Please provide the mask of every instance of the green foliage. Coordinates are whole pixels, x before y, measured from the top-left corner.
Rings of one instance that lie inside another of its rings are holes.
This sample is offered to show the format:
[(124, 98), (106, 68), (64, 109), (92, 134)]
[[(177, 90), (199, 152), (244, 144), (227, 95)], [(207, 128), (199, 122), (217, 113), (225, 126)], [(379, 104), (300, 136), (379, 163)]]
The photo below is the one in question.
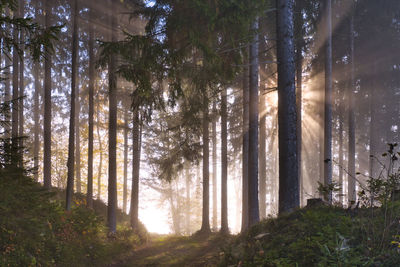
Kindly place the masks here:
[(35, 183), (29, 178), (19, 174), (14, 174), (9, 168), (0, 170), (0, 266), (97, 266), (109, 263), (116, 257), (125, 253), (141, 242), (138, 236), (127, 227), (120, 228), (115, 238), (110, 240), (107, 236), (107, 229), (103, 221), (94, 211), (87, 209), (82, 201), (75, 201), (75, 207), (69, 212), (65, 211), (62, 204), (56, 200), (50, 200), (55, 194), (44, 190), (39, 184)]
[[(52, 26), (48, 28), (44, 28), (35, 23), (32, 18), (29, 17), (23, 18), (7, 15), (6, 10), (8, 7), (13, 13), (18, 9), (17, 1), (13, 0), (2, 0), (0, 3), (0, 23), (2, 26), (1, 32), (3, 44), (1, 50), (8, 58), (13, 48), (17, 48), (18, 54), (22, 54), (20, 45), (23, 44), (25, 49), (26, 49), (30, 52), (33, 59), (38, 61), (44, 54), (45, 50), (53, 51), (53, 41), (58, 40), (57, 36), (64, 25)], [(24, 32), (25, 36), (25, 40), (17, 42), (14, 38), (12, 30), (16, 30), (19, 32)]]
[[(334, 207), (322, 207), (315, 208), (306, 208), (278, 218), (265, 220), (250, 229), (248, 233), (242, 235), (229, 247), (225, 251), (225, 258), (221, 264), (237, 264), (243, 266), (378, 266), (398, 266), (400, 259), (400, 254), (397, 248), (397, 243), (391, 236), (396, 234), (398, 230), (396, 226), (389, 229), (384, 227), (382, 223), (383, 210), (376, 210), (376, 216), (372, 218), (369, 215), (370, 210), (362, 209), (355, 211)], [(370, 235), (366, 228), (367, 224), (374, 225), (374, 236)], [(386, 238), (378, 241), (373, 238), (381, 237), (384, 232), (388, 232)], [(375, 246), (382, 242), (384, 246), (379, 249)], [(395, 213), (400, 216), (399, 204)]]
[(320, 195), (326, 200), (332, 193), (336, 193), (341, 192), (342, 189), (340, 184), (336, 182), (333, 182), (327, 185), (325, 185), (320, 182), (318, 182), (318, 186), (317, 190)]

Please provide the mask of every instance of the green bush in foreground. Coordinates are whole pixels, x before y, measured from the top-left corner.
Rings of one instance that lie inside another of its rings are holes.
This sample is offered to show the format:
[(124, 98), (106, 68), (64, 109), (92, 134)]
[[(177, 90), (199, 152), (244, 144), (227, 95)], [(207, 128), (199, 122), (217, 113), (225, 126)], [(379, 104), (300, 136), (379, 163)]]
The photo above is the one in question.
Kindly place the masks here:
[(116, 257), (125, 253), (136, 245), (140, 243), (140, 239), (127, 227), (122, 227), (113, 239), (107, 238), (107, 230), (102, 218), (97, 215), (91, 210), (86, 208), (80, 201), (76, 201), (73, 209), (68, 213), (59, 201), (51, 200), (54, 194), (44, 190), (40, 185), (34, 182), (30, 178), (3, 168), (0, 172), (0, 266), (103, 266), (112, 261)]
[[(399, 228), (397, 216), (397, 224), (387, 228), (384, 227), (381, 217), (383, 210), (375, 210), (375, 215), (372, 222), (369, 209), (359, 209), (355, 214), (350, 210), (332, 207), (320, 207), (311, 209), (302, 209), (291, 214), (274, 219), (265, 220), (250, 229), (248, 233), (239, 237), (230, 247), (225, 250), (225, 256), (221, 265), (246, 266), (400, 266), (400, 254), (398, 250), (398, 245), (395, 241)], [(374, 224), (374, 238), (368, 232)], [(397, 204), (396, 212), (400, 216), (400, 209)]]
[(340, 207), (326, 206), (300, 209), (292, 213), (263, 221), (251, 228), (247, 233), (240, 236), (225, 251), (221, 265), (242, 266), (393, 266), (400, 266), (400, 174), (399, 161), (400, 151), (396, 150), (398, 144), (388, 144), (389, 148), (382, 156), (387, 159), (387, 164), (378, 177), (368, 177), (365, 185), (360, 183), (359, 201), (355, 208), (344, 209)]

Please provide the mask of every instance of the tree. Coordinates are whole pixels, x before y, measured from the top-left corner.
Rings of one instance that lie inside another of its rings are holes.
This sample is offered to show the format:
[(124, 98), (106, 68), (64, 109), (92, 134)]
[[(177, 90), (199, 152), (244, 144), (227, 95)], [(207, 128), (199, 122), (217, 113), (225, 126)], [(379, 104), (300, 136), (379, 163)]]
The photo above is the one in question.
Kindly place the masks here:
[(354, 100), (355, 80), (355, 75), (354, 52), (354, 18), (353, 11), (351, 11), (350, 23), (349, 27), (350, 37), (350, 74), (351, 76), (350, 81), (350, 85), (348, 89), (348, 109), (349, 131), (349, 135), (348, 166), (348, 204), (354, 203), (356, 199), (355, 183), (356, 179), (355, 166), (355, 117), (354, 112), (355, 104)]
[[(94, 96), (95, 70), (94, 66), (95, 62), (94, 53), (94, 30), (91, 22), (89, 25), (89, 45), (88, 49), (89, 59), (89, 82), (88, 86), (89, 92), (89, 108), (88, 125), (89, 123), (88, 130), (88, 160), (87, 197), (86, 199), (88, 207), (93, 208), (93, 150), (94, 128)], [(91, 8), (89, 12), (89, 16), (92, 20), (94, 16), (94, 12)]]
[(302, 1), (295, 1), (295, 31), (297, 34), (295, 43), (296, 57), (295, 63), (296, 65), (296, 96), (297, 130), (296, 134), (297, 136), (297, 149), (298, 171), (299, 179), (300, 201), (300, 205), (302, 205), (303, 199), (303, 189), (302, 166), (302, 70), (303, 57), (302, 55), (304, 43), (303, 30), (303, 26), (304, 22), (303, 20), (302, 5)]
[[(325, 102), (324, 119), (324, 181), (324, 185), (328, 185), (332, 183), (332, 9), (332, 5), (331, 0), (325, 0), (325, 29), (326, 33), (325, 54), (325, 97), (324, 104)], [(326, 200), (330, 202), (332, 201), (332, 194), (330, 191)]]
[[(109, 124), (108, 128), (109, 134), (109, 142), (108, 147), (109, 151), (108, 186), (108, 202), (107, 219), (109, 230), (111, 234), (115, 234), (116, 230), (117, 189), (117, 164), (116, 160), (117, 116), (117, 100), (116, 69), (116, 64), (114, 56), (111, 56), (109, 59), (108, 71), (109, 99)], [(114, 42), (116, 41), (115, 31), (116, 27), (116, 16), (114, 12), (111, 12), (111, 41)]]
[[(250, 59), (249, 78), (249, 155), (248, 170), (249, 174), (248, 179), (249, 183), (248, 186), (249, 194), (248, 192), (249, 204), (249, 226), (253, 225), (259, 221), (258, 187), (258, 115), (258, 107), (259, 103), (258, 96), (258, 46), (259, 38), (258, 33), (256, 33), (253, 38), (251, 45), (250, 43), (249, 61)], [(258, 19), (256, 19), (251, 28), (252, 32), (258, 32)]]
[(247, 231), (249, 224), (249, 220), (248, 222), (249, 217), (248, 204), (249, 203), (248, 196), (248, 169), (249, 147), (249, 81), (249, 72), (247, 67), (245, 67), (243, 73), (243, 124), (242, 157), (242, 221), (241, 232)]
[[(21, 40), (20, 45), (21, 55), (20, 53), (19, 72), (19, 88), (18, 111), (18, 120), (19, 126), (18, 126), (19, 146), (21, 148), (23, 148), (24, 124), (24, 99), (25, 95), (24, 90), (25, 92), (24, 75), (24, 46), (23, 42), (24, 38), (24, 31), (20, 31), (19, 34), (20, 33), (19, 39)], [(22, 19), (24, 16), (24, 0), (20, 0), (19, 3), (19, 15)], [(21, 153), (20, 163), (22, 166), (23, 162), (23, 157)]]
[[(216, 127), (217, 119), (216, 117), (213, 117), (212, 122), (212, 180), (213, 188), (212, 186), (213, 192), (212, 190), (213, 208), (212, 225), (212, 229), (215, 230), (217, 229), (217, 197), (217, 131)], [(217, 102), (213, 101), (213, 115), (216, 116), (216, 103)]]
[(203, 93), (203, 116), (202, 120), (203, 130), (203, 135), (202, 139), (203, 143), (203, 193), (202, 216), (202, 223), (200, 231), (202, 233), (207, 234), (211, 232), (210, 228), (209, 217), (209, 122), (208, 99), (207, 93), (206, 89)]
[(76, 108), (75, 115), (75, 136), (76, 134), (75, 141), (75, 163), (76, 183), (76, 190), (79, 194), (81, 191), (81, 151), (80, 146), (81, 148), (80, 141), (80, 109), (81, 111), (80, 102), (80, 90), (78, 85), (75, 90), (76, 90), (76, 94), (75, 101), (76, 101), (75, 108)]
[(299, 190), (298, 171), (296, 125), (297, 120), (296, 115), (295, 75), (294, 51), (293, 32), (293, 10), (294, 0), (277, 0), (277, 49), (278, 71), (278, 112), (279, 134), (279, 213), (289, 212), (299, 206)]
[[(39, 70), (40, 64), (37, 60), (36, 62), (35, 60), (33, 73), (34, 79), (34, 86), (35, 90), (34, 95), (34, 149), (33, 155), (35, 172), (34, 175), (34, 180), (37, 181), (39, 180), (39, 149), (40, 145), (39, 134), (40, 128), (39, 121), (40, 117), (39, 108), (39, 97), (41, 89), (39, 74)], [(35, 4), (35, 17), (37, 21), (39, 13), (38, 10), (38, 6), (39, 5)]]
[[(266, 110), (266, 94), (267, 88), (266, 81), (267, 77), (266, 72), (266, 63), (265, 65), (266, 58), (265, 54), (267, 49), (264, 34), (262, 34), (260, 40), (259, 44), (260, 58), (260, 90), (260, 105), (259, 132), (259, 194), (259, 198), (260, 218), (266, 218), (266, 186), (267, 188), (266, 179)], [(260, 26), (260, 30), (262, 27), (261, 19), (259, 22)]]
[[(19, 89), (18, 91), (19, 85), (19, 78), (18, 74), (19, 58), (18, 52), (19, 48), (18, 46), (19, 40), (19, 31), (17, 25), (14, 25), (13, 30), (13, 38), (15, 42), (13, 46), (13, 51), (12, 64), (13, 68), (12, 75), (12, 88), (13, 86), (12, 95), (12, 112), (11, 116), (12, 124), (11, 122), (12, 130), (12, 148), (15, 154), (17, 155), (18, 145), (19, 147), (19, 141), (17, 138), (19, 133), (18, 128), (19, 124), (18, 121), (18, 117)], [(14, 15), (14, 19), (19, 16), (19, 12), (15, 9)]]
[(68, 151), (68, 159), (67, 164), (68, 172), (66, 194), (66, 209), (69, 210), (71, 209), (71, 205), (74, 189), (74, 167), (75, 159), (74, 155), (75, 135), (75, 124), (76, 116), (75, 112), (76, 94), (76, 81), (77, 65), (78, 43), (78, 28), (77, 24), (78, 14), (78, 5), (77, 0), (73, 0), (72, 11), (73, 26), (72, 47), (72, 53), (71, 76), (71, 93), (70, 116), (69, 134)]
[[(44, 131), (43, 136), (44, 140), (43, 171), (44, 187), (48, 189), (51, 187), (51, 104), (52, 106), (51, 97), (51, 67), (52, 63), (51, 54), (51, 50), (48, 46), (45, 49), (44, 76)], [(45, 0), (45, 27), (48, 28), (50, 27), (51, 5), (50, 0)]]
[(228, 137), (227, 128), (227, 90), (225, 86), (221, 93), (221, 233), (229, 233), (228, 220), (228, 194), (227, 190), (228, 186), (227, 187), (228, 173), (228, 154), (227, 141)]
[(123, 178), (123, 209), (122, 207), (123, 212), (127, 212), (127, 193), (128, 195), (127, 188), (127, 182), (128, 162), (128, 128), (129, 130), (128, 121), (128, 106), (124, 100), (125, 104), (123, 106), (125, 110), (124, 111), (124, 123), (123, 127), (124, 149), (124, 157)]
[(133, 148), (132, 171), (132, 179), (131, 198), (130, 213), (131, 227), (137, 230), (139, 226), (139, 217), (138, 219), (139, 211), (139, 179), (140, 169), (141, 135), (139, 114), (138, 110), (134, 110), (133, 115), (134, 113), (133, 122)]

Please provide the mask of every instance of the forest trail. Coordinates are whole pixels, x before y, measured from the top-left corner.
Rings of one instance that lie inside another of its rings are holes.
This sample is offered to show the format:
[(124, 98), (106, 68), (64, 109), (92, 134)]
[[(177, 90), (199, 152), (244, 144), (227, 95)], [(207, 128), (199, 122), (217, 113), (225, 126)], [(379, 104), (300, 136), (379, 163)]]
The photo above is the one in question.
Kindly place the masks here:
[(221, 250), (230, 237), (216, 234), (212, 234), (210, 237), (196, 236), (185, 237), (175, 236), (160, 236), (160, 235), (152, 237), (150, 241), (137, 249), (119, 261), (110, 266), (117, 267), (140, 266), (216, 266), (220, 258), (223, 254)]

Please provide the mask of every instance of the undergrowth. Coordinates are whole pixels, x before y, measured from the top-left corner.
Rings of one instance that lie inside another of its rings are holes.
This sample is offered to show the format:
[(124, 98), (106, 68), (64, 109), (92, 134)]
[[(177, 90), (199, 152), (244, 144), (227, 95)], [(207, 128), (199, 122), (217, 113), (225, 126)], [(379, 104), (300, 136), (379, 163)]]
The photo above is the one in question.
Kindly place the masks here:
[(11, 171), (10, 168), (0, 169), (0, 266), (102, 266), (112, 263), (113, 259), (131, 250), (143, 241), (127, 226), (120, 226), (114, 238), (107, 238), (107, 230), (102, 216), (97, 215), (93, 210), (87, 209), (82, 201), (76, 198), (73, 209), (68, 212), (59, 200), (55, 199), (55, 193), (44, 190), (39, 184), (34, 182), (28, 177), (19, 172)]
[[(369, 209), (359, 209), (358, 211), (346, 210), (342, 208), (325, 206), (299, 210), (291, 214), (265, 220), (251, 228), (247, 233), (240, 236), (224, 251), (225, 256), (220, 265), (225, 266), (400, 266), (400, 255), (397, 240), (399, 228), (398, 222), (400, 214), (400, 205), (396, 204), (397, 223), (388, 228), (384, 228), (384, 222), (382, 218), (384, 210), (380, 209), (375, 210), (375, 216), (372, 222)], [(371, 234), (372, 230), (369, 228), (374, 225), (374, 238)], [(377, 238), (383, 236), (383, 231), (387, 231), (383, 240)], [(378, 245), (376, 239), (380, 240)]]
[[(237, 237), (235, 241), (225, 248), (221, 266), (361, 266), (400, 266), (400, 170), (399, 161), (400, 153), (397, 149), (398, 144), (388, 144), (389, 148), (382, 156), (387, 161), (386, 165), (382, 163), (382, 170), (377, 177), (368, 176), (365, 184), (359, 184), (362, 189), (359, 193), (358, 204), (354, 207), (352, 202), (346, 210), (342, 207), (327, 204), (314, 207), (300, 209), (290, 214), (282, 215), (277, 218), (269, 218), (252, 227), (249, 231)], [(327, 189), (326, 197), (335, 186)]]

